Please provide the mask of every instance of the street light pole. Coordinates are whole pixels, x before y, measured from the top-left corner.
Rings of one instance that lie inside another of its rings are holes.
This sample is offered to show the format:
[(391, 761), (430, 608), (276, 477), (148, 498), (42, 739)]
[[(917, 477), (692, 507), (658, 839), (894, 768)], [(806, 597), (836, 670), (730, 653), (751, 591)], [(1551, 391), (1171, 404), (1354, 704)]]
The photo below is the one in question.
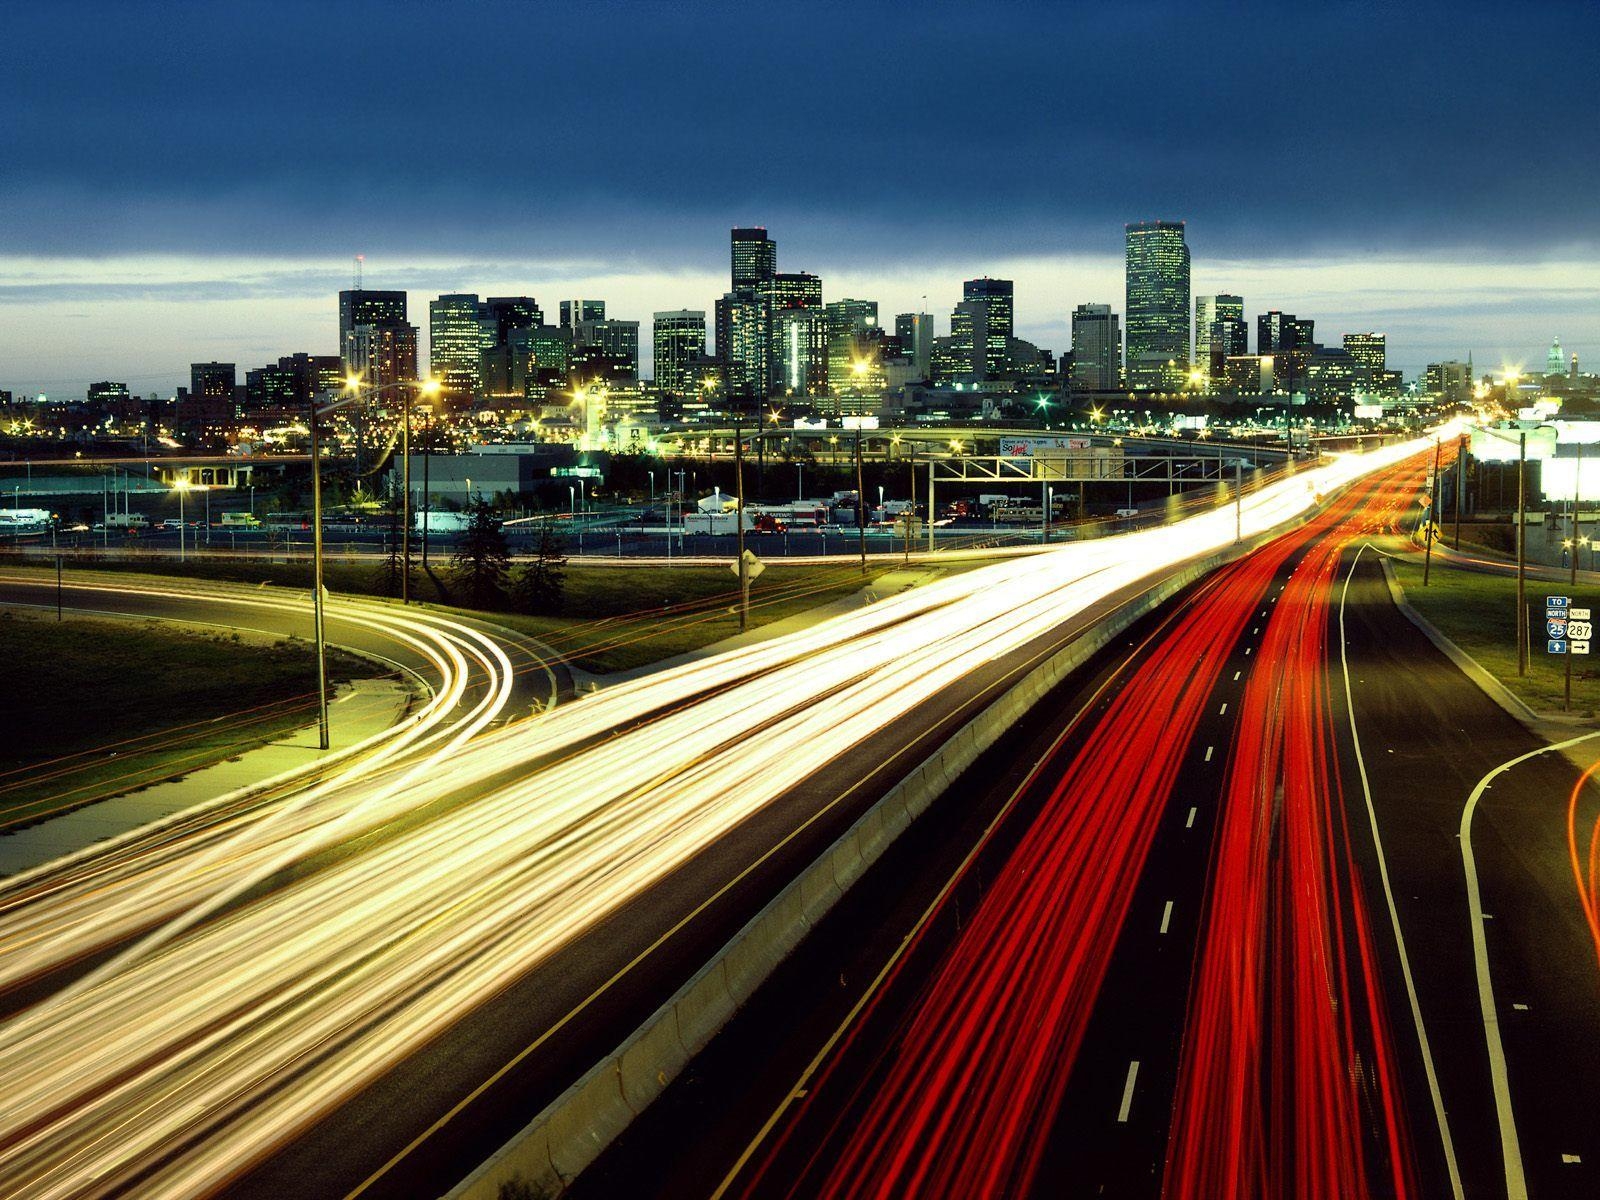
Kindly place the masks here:
[(1526, 575), (1526, 494), (1525, 490), (1526, 430), (1519, 432), (1517, 560), (1517, 588), (1518, 676), (1526, 676), (1528, 667), (1529, 651), (1525, 593)]
[(313, 518), (313, 615), (315, 650), (317, 669), (319, 747), (323, 750), (329, 749), (329, 728), (325, 644), (324, 607), (322, 578), (323, 558), (323, 542), (320, 470), (320, 446), (318, 432), (318, 408), (313, 400), (310, 417), (310, 447), (312, 464)]
[(734, 414), (734, 444), (736, 499), (736, 522), (737, 572), (740, 590), (740, 629), (743, 633), (748, 627), (749, 593), (750, 584), (745, 554), (744, 521), (745, 505), (743, 471), (742, 432), (737, 407)]
[(1441, 490), (1439, 484), (1440, 441), (1436, 436), (1434, 465), (1430, 481), (1428, 504), (1424, 514), (1425, 563), (1423, 586), (1429, 586), (1431, 567), (1431, 550), (1436, 526), (1438, 496)]
[(411, 489), (410, 470), (411, 461), (410, 442), (412, 395), (407, 389), (404, 393), (402, 424), (402, 488), (403, 492), (401, 537), (402, 549), (401, 597), (403, 604), (409, 604), (410, 578)]
[(180, 508), (180, 565), (186, 561), (186, 523), (184, 511), (184, 496), (186, 489), (186, 484), (178, 488)]
[(867, 575), (866, 542), (866, 524), (865, 501), (863, 478), (863, 459), (860, 417), (857, 421), (855, 443), (855, 460), (857, 480), (857, 512), (861, 570), (863, 575)]

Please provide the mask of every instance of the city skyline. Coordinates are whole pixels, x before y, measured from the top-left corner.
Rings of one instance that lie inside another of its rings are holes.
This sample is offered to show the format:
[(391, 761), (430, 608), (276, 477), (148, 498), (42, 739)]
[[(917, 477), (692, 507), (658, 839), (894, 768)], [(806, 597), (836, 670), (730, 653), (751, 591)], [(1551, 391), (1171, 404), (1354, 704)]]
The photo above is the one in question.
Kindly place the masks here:
[[(766, 225), (784, 246), (784, 268), (821, 274), (830, 295), (877, 299), (882, 311), (949, 311), (965, 278), (1015, 279), (1017, 335), (1060, 352), (1076, 304), (1121, 302), (1121, 226), (1143, 220), (1185, 220), (1194, 254), (1193, 294), (1242, 293), (1250, 304), (1309, 314), (1327, 331), (1373, 327), (1389, 332), (1392, 361), (1410, 374), (1439, 357), (1535, 362), (1553, 337), (1588, 361), (1600, 358), (1600, 236), (1589, 199), (1600, 185), (1600, 137), (1584, 93), (1593, 6), (1544, 4), (1535, 60), (1528, 16), (1483, 4), (1342, 5), (1306, 13), (1156, 3), (1118, 7), (1033, 4), (793, 11), (703, 3), (666, 8), (612, 3), (604, 11), (403, 4), (318, 10), (302, 4), (177, 5), (178, 24), (153, 5), (78, 3), (11, 13), (16, 56), (4, 102), (17, 118), (0, 123), (7, 228), (0, 249), (0, 388), (67, 391), (112, 373), (147, 391), (175, 387), (192, 359), (269, 360), (289, 351), (331, 352), (320, 310), (349, 281), (351, 256), (368, 255), (370, 285), (429, 297), (459, 291), (554, 296), (574, 288), (606, 297), (620, 318), (711, 307), (727, 287), (724, 240), (729, 226)], [(985, 82), (983, 106), (943, 78)], [(775, 85), (794, 103), (761, 102)], [(476, 36), (492, 15), (497, 37)]]
[[(337, 293), (352, 285), (353, 259), (342, 264), (226, 262), (232, 270), (195, 283), (183, 278), (184, 264), (169, 259), (99, 283), (105, 264), (80, 260), (59, 282), (17, 281), (0, 268), (0, 308), (11, 318), (0, 332), (0, 387), (20, 394), (77, 393), (96, 380), (115, 377), (139, 393), (169, 394), (188, 380), (189, 363), (206, 359), (258, 365), (295, 352), (338, 353)], [(1417, 260), (1380, 262), (1217, 261), (1195, 246), (1192, 294), (1241, 293), (1252, 330), (1255, 314), (1277, 308), (1315, 318), (1323, 340), (1336, 344), (1340, 332), (1386, 331), (1391, 365), (1413, 378), (1429, 362), (1467, 357), (1487, 372), (1505, 363), (1536, 368), (1555, 337), (1586, 366), (1600, 362), (1600, 318), (1582, 319), (1583, 309), (1600, 310), (1600, 287), (1564, 285), (1571, 272), (1565, 264), (1440, 266)], [(1015, 334), (1059, 353), (1071, 347), (1071, 311), (1079, 304), (1105, 303), (1124, 316), (1122, 227), (1106, 231), (1117, 252), (1047, 259), (954, 260), (950, 268), (873, 272), (814, 266), (803, 254), (804, 231), (770, 227), (785, 267), (820, 274), (828, 300), (848, 295), (877, 300), (882, 314), (928, 310), (941, 337), (949, 332), (950, 311), (961, 299), (962, 280), (988, 276), (1016, 281)], [(428, 303), (443, 294), (533, 295), (555, 323), (559, 296), (582, 292), (605, 299), (611, 317), (641, 322), (641, 366), (650, 372), (649, 322), (655, 312), (704, 308), (710, 320), (712, 302), (727, 289), (727, 228), (722, 227), (715, 264), (694, 272), (638, 271), (604, 273), (588, 262), (523, 264), (518, 269), (489, 263), (390, 265), (367, 258), (364, 285), (370, 290), (407, 290), (419, 334), (419, 358), (428, 361)], [(49, 349), (51, 333), (97, 317), (111, 326), (72, 342), (68, 374)], [(149, 326), (132, 324), (115, 313), (146, 305), (161, 318)], [(1413, 286), (1377, 288), (1376, 276), (1410, 280)], [(102, 288), (115, 292), (116, 299), (91, 299)], [(1190, 225), (1190, 239), (1205, 244)]]

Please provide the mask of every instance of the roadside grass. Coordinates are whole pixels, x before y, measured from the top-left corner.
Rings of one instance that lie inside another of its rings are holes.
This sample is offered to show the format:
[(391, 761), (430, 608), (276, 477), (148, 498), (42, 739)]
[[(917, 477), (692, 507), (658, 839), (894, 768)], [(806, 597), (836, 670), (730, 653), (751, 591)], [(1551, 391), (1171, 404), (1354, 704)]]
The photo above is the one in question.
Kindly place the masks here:
[[(1436, 556), (1427, 588), (1422, 586), (1423, 562), (1410, 556), (1390, 562), (1413, 607), (1535, 711), (1558, 712), (1562, 710), (1565, 666), (1564, 656), (1547, 654), (1541, 619), (1530, 627), (1533, 636), (1527, 676), (1518, 676), (1516, 649), (1516, 579), (1444, 566)], [(1573, 658), (1571, 713), (1587, 716), (1600, 712), (1600, 662), (1594, 656)], [(1542, 617), (1544, 596), (1548, 592), (1567, 593), (1567, 586), (1529, 581), (1526, 595), (1536, 617)], [(1581, 583), (1575, 604), (1590, 600), (1600, 608), (1600, 595), (1584, 596)]]
[[(568, 566), (563, 615), (547, 616), (505, 612), (479, 613), (458, 610), (533, 636), (582, 669), (601, 674), (635, 668), (703, 648), (739, 632), (737, 584), (727, 566), (587, 568)], [(769, 565), (751, 587), (750, 628), (758, 628), (851, 596), (886, 575), (893, 567), (871, 567), (864, 577), (857, 562), (846, 565)]]
[[(59, 623), (43, 615), (0, 609), (0, 660), (6, 663), (4, 698), (10, 734), (0, 752), (0, 833), (233, 757), (315, 720), (315, 659), (308, 644), (290, 638), (270, 645), (176, 627), (166, 622), (74, 619)], [(328, 659), (330, 684), (383, 674), (383, 667), (336, 651)]]
[[(444, 564), (430, 564), (430, 573), (416, 572), (412, 596), (418, 603), (499, 624), (542, 641), (581, 669), (600, 674), (632, 669), (701, 648), (738, 633), (738, 586), (729, 564), (622, 564), (598, 566), (570, 559), (565, 572), (564, 605), (560, 615), (537, 615), (504, 610), (472, 610), (453, 605)], [(812, 564), (767, 564), (751, 588), (750, 626), (755, 629), (849, 596), (902, 566), (900, 559), (885, 555), (882, 560), (870, 558), (865, 576), (855, 558)], [(86, 559), (80, 572), (68, 564), (68, 576), (106, 570), (250, 584), (266, 584), (310, 592), (310, 564), (220, 559), (216, 560), (104, 562)], [(377, 564), (328, 560), (323, 576), (329, 592), (383, 598)], [(942, 573), (987, 565), (981, 560), (963, 560), (938, 568)]]

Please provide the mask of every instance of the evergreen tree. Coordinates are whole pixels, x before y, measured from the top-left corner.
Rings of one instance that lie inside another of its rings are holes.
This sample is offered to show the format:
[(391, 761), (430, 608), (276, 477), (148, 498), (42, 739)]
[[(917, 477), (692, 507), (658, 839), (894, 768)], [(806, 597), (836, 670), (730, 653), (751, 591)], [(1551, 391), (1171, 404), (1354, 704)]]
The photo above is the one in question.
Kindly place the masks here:
[(548, 520), (541, 524), (541, 532), (535, 560), (517, 573), (514, 588), (515, 605), (521, 611), (537, 614), (551, 615), (559, 613), (563, 608), (566, 559), (564, 541)]
[(468, 607), (487, 609), (504, 607), (509, 579), (510, 554), (500, 522), (486, 501), (478, 499), (467, 506), (468, 522), (461, 541), (452, 554), (453, 581), (465, 592), (462, 598)]
[[(377, 587), (380, 595), (398, 597), (402, 595), (401, 580), (408, 566), (404, 561), (403, 546), (403, 516), (400, 498), (393, 494), (384, 508), (386, 547), (384, 557), (378, 568)], [(415, 586), (415, 568), (413, 563), (410, 568), (412, 572), (411, 584), (413, 591)]]

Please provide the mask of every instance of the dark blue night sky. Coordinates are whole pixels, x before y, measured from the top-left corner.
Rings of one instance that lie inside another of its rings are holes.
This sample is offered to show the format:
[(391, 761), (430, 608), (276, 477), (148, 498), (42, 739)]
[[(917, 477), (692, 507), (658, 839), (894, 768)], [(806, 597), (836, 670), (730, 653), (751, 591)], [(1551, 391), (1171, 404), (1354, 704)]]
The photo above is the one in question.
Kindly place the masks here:
[[(5, 6), (0, 112), (0, 261), (138, 255), (344, 261), (357, 248), (391, 261), (571, 258), (664, 271), (724, 271), (726, 227), (741, 222), (772, 226), (789, 266), (936, 267), (952, 253), (1018, 257), (1118, 252), (1124, 220), (1184, 217), (1197, 253), (1242, 261), (1331, 256), (1435, 257), (1452, 263), (1600, 257), (1600, 5), (1233, 5), (1146, 3), (1045, 4), (391, 3), (13, 3)], [(39, 295), (49, 270), (6, 274), (11, 303)], [(711, 295), (661, 300), (707, 307)]]

